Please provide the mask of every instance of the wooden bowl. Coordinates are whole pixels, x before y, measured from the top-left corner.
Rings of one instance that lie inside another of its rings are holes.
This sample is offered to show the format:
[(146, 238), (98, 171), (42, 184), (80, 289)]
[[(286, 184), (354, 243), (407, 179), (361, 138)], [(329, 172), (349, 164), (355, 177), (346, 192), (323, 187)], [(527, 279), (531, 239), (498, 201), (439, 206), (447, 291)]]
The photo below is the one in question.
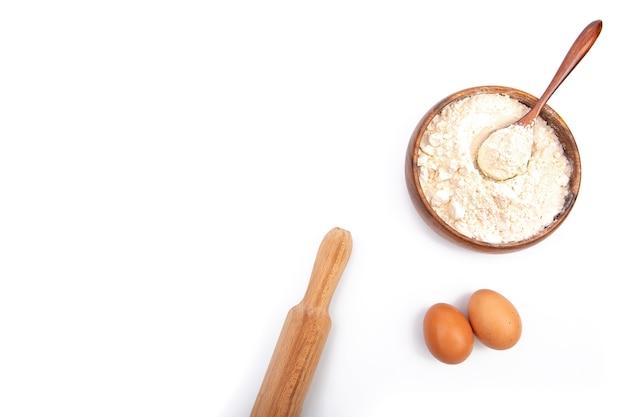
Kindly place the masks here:
[(581, 178), (581, 166), (578, 148), (574, 138), (566, 123), (553, 109), (546, 105), (540, 114), (541, 118), (554, 130), (563, 147), (564, 153), (569, 160), (572, 170), (569, 182), (569, 189), (561, 212), (556, 215), (550, 224), (531, 237), (512, 242), (500, 243), (492, 243), (479, 240), (467, 236), (446, 223), (435, 211), (428, 201), (420, 183), (419, 168), (417, 163), (421, 141), (431, 121), (447, 106), (455, 101), (472, 95), (488, 93), (496, 93), (506, 95), (529, 107), (533, 106), (538, 99), (528, 93), (512, 88), (500, 86), (482, 86), (462, 90), (446, 97), (434, 105), (423, 117), (416, 127), (410, 139), (405, 162), (405, 175), (409, 193), (413, 203), (419, 213), (426, 223), (443, 237), (462, 246), (479, 251), (498, 253), (502, 253), (514, 251), (529, 247), (545, 239), (559, 227), (569, 214), (576, 200), (579, 191)]

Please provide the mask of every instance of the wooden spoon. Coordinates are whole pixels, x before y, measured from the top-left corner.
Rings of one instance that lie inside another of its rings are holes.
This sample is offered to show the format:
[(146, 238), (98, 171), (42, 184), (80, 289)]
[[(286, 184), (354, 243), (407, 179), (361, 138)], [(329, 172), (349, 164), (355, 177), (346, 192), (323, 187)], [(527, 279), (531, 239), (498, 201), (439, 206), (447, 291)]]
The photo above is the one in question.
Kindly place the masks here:
[(569, 50), (551, 82), (543, 94), (528, 113), (511, 125), (491, 133), (482, 143), (478, 149), (477, 158), (477, 164), (480, 170), (487, 176), (497, 180), (506, 180), (524, 172), (531, 154), (533, 139), (533, 122), (540, 113), (548, 100), (560, 85), (588, 52), (600, 34), (602, 27), (602, 20), (597, 20), (592, 22), (582, 31)]
[(301, 302), (289, 310), (251, 413), (251, 417), (298, 417), (301, 413), (303, 404), (330, 330), (331, 320), (328, 311), (331, 298), (348, 261), (352, 247), (352, 238), (348, 231), (338, 228), (333, 228), (325, 236), (320, 245), (306, 292)]

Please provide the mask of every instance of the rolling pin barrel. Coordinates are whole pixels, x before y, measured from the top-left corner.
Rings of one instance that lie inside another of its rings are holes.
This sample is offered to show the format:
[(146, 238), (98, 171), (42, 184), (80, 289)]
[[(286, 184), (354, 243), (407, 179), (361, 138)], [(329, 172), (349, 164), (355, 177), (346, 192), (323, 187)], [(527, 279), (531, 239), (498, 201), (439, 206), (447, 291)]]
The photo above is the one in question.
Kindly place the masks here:
[(352, 240), (349, 232), (339, 228), (333, 228), (326, 234), (321, 243), (317, 254), (307, 289), (301, 302), (290, 309), (284, 323), (260, 389), (251, 413), (251, 417), (295, 417), (300, 416), (303, 404), (320, 358), (331, 327), (331, 321), (328, 310), (332, 296), (347, 263), (352, 249)]

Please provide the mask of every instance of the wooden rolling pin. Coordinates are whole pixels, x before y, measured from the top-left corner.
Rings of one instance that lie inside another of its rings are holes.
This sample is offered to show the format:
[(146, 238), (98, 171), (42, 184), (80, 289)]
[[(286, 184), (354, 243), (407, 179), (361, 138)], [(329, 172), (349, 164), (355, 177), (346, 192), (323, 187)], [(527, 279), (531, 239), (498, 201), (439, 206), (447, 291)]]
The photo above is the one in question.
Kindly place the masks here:
[(332, 296), (347, 263), (352, 249), (352, 238), (349, 232), (340, 228), (333, 228), (325, 236), (320, 245), (306, 292), (301, 302), (290, 309), (284, 323), (263, 381), (251, 413), (251, 417), (295, 417), (300, 416), (305, 398), (323, 350), (331, 325), (331, 321), (328, 310)]

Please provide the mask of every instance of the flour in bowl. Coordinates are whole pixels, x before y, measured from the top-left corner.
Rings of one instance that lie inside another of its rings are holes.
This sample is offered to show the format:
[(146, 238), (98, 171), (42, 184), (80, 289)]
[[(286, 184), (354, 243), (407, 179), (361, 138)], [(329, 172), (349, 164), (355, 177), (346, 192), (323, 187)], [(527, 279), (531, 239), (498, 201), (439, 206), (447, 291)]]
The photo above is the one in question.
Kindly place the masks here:
[(516, 242), (531, 238), (551, 224), (562, 211), (569, 193), (569, 183), (572, 167), (553, 129), (541, 117), (534, 121), (534, 142), (526, 171), (508, 180), (495, 180), (484, 176), (476, 166), (476, 138), (516, 121), (528, 112), (529, 108), (515, 99), (503, 94), (484, 93), (471, 96), (452, 102), (431, 120), (426, 130), (418, 152), (419, 182), (426, 197), (436, 214), (451, 227), (465, 236), (488, 243), (497, 244)]

